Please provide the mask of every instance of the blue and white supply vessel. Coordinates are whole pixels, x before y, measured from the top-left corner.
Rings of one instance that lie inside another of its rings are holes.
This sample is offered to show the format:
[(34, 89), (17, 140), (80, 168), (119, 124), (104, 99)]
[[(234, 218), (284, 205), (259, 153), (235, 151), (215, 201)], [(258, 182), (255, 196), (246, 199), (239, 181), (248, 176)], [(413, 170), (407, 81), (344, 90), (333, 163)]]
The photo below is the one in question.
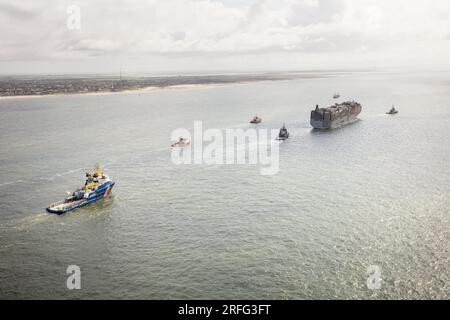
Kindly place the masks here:
[(48, 213), (61, 214), (72, 211), (97, 201), (108, 196), (115, 183), (107, 176), (103, 174), (102, 170), (97, 166), (94, 174), (86, 173), (86, 181), (84, 186), (78, 189), (63, 201), (51, 205), (46, 209)]

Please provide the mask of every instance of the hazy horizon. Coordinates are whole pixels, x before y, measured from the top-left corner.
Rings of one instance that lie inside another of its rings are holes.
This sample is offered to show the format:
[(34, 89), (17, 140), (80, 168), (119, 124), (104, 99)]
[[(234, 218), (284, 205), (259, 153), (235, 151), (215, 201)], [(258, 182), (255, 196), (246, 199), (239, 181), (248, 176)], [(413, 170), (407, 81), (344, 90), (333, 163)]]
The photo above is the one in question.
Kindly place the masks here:
[(89, 77), (94, 76), (99, 76), (112, 77), (121, 75), (124, 77), (147, 77), (170, 76), (186, 76), (221, 75), (238, 75), (253, 74), (257, 75), (270, 74), (312, 74), (331, 73), (335, 74), (342, 73), (354, 73), (377, 72), (393, 72), (393, 70), (349, 69), (348, 70), (342, 69), (334, 69), (288, 70), (210, 70), (176, 71), (166, 71), (156, 72), (148, 71), (128, 72), (125, 70), (120, 71), (120, 69), (116, 72), (75, 72), (77, 71), (69, 72), (52, 72), (44, 73), (46, 72), (28, 73), (27, 72), (21, 73), (0, 73), (0, 77), (43, 76), (85, 76)]
[(278, 75), (289, 74), (331, 74), (333, 75), (355, 73), (354, 74), (362, 73), (397, 74), (444, 73), (450, 72), (450, 68), (448, 69), (416, 68), (386, 68), (384, 69), (327, 69), (283, 70), (203, 70), (181, 71), (162, 71), (158, 72), (146, 71), (140, 71), (128, 72), (124, 69), (120, 73), (120, 69), (115, 72), (78, 72), (74, 71), (70, 72), (40, 72), (2, 73), (0, 70), (0, 78), (17, 77), (62, 77), (66, 76), (71, 77), (119, 77), (119, 76), (132, 78), (147, 77), (174, 77), (179, 76), (183, 77), (192, 76), (213, 76), (244, 75), (248, 74), (261, 75), (280, 74)]

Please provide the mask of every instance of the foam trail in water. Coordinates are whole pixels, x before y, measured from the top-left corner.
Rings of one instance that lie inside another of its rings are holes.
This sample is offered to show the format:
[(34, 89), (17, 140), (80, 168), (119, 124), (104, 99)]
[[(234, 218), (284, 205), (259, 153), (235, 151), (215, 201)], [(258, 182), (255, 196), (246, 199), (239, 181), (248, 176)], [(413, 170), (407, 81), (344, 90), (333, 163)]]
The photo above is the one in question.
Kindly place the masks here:
[(14, 223), (14, 228), (18, 229), (19, 230), (27, 230), (38, 224), (49, 221), (56, 218), (58, 216), (51, 214), (49, 214), (45, 212), (41, 212), (41, 213), (31, 215), (26, 217), (22, 219), (16, 220), (18, 222)]
[(0, 184), (0, 187), (10, 185), (12, 184), (19, 183), (23, 182), (23, 180), (15, 180), (17, 181), (12, 181)]

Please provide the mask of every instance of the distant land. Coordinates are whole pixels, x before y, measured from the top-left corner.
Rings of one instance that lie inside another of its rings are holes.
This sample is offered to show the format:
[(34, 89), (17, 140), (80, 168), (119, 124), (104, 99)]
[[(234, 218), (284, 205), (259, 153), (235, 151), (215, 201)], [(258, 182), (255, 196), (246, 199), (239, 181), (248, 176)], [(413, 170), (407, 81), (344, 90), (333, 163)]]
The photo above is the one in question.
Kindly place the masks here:
[(326, 77), (328, 74), (312, 73), (267, 73), (263, 74), (237, 74), (215, 75), (195, 75), (132, 77), (104, 76), (76, 76), (72, 75), (64, 76), (4, 76), (0, 77), (0, 97), (29, 96), (40, 96), (49, 95), (118, 92), (151, 88), (161, 88), (178, 86), (195, 85), (224, 84), (263, 81), (289, 80), (298, 79), (319, 78)]

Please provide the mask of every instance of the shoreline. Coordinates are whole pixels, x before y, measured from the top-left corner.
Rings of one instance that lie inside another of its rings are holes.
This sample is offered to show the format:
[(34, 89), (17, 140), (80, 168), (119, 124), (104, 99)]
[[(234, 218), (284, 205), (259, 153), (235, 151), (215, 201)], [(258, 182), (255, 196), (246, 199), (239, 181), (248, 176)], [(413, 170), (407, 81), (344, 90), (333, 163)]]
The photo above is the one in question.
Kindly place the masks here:
[(191, 84), (179, 85), (157, 86), (151, 86), (143, 88), (131, 89), (120, 91), (110, 91), (88, 92), (61, 93), (48, 94), (40, 95), (20, 95), (4, 96), (0, 96), (0, 100), (21, 99), (43, 98), (48, 97), (76, 96), (89, 96), (112, 95), (118, 95), (122, 94), (139, 93), (154, 92), (162, 90), (176, 90), (187, 89), (204, 88), (208, 87), (228, 85), (235, 84), (244, 84), (245, 82), (239, 82), (234, 83), (228, 83), (206, 84)]
[(109, 91), (87, 92), (60, 93), (56, 93), (39, 95), (20, 95), (0, 96), (0, 101), (5, 100), (24, 99), (28, 99), (50, 97), (73, 96), (93, 96), (108, 95), (125, 94), (136, 93), (138, 94), (163, 90), (198, 89), (231, 85), (236, 85), (272, 81), (284, 81), (314, 79), (321, 79), (330, 75), (302, 75), (300, 76), (281, 78), (273, 78), (253, 80), (246, 80), (230, 82), (202, 83), (192, 84), (192, 83), (158, 86), (156, 85), (133, 89), (128, 89), (120, 91)]

